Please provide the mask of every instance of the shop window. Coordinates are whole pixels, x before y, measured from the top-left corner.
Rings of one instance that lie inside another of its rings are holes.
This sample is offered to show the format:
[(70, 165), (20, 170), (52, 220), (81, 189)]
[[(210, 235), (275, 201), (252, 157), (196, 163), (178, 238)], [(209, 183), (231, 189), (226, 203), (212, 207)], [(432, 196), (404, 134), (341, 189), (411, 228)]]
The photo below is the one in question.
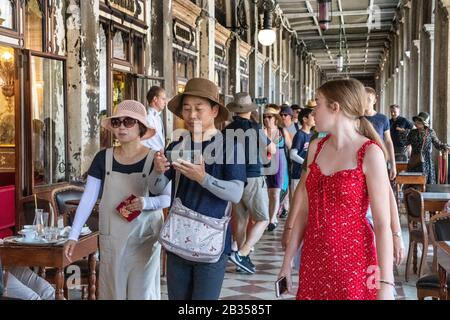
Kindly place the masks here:
[(128, 40), (128, 34), (124, 32), (120, 31), (116, 31), (113, 40), (113, 57), (121, 60), (128, 61), (128, 53), (129, 49)]
[(163, 9), (163, 1), (151, 1), (151, 38), (150, 40), (151, 44), (151, 48), (155, 48), (151, 52), (150, 62), (151, 68), (151, 75), (155, 77), (162, 77), (164, 74), (164, 59), (161, 59), (162, 54), (163, 50), (164, 34)]
[(43, 3), (42, 1), (34, 0), (29, 0), (27, 3), (25, 13), (26, 18), (25, 31), (25, 45), (27, 49), (38, 51), (43, 51), (44, 35), (44, 20), (45, 22), (43, 11), (44, 13)]
[(143, 42), (144, 44), (143, 38), (139, 37), (135, 37), (133, 43), (133, 69), (134, 73), (140, 74), (144, 74), (145, 73), (144, 66), (144, 55)]
[(55, 183), (67, 181), (70, 168), (67, 167), (66, 136), (66, 123), (65, 96), (64, 61), (56, 60), (35, 56), (31, 56), (30, 64), (31, 66), (31, 80), (32, 84), (31, 97), (31, 104), (32, 126), (33, 145), (34, 185), (47, 185)]
[(1, 1), (0, 2), (0, 27), (16, 30), (16, 8), (15, 1), (7, 0), (3, 0)]

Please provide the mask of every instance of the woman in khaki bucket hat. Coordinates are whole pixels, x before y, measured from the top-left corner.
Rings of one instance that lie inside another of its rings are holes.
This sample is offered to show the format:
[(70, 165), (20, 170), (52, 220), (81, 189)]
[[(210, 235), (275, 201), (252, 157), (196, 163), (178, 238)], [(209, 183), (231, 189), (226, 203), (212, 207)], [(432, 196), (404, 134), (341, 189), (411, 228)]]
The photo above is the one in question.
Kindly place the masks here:
[[(242, 196), (246, 179), (245, 158), (241, 163), (237, 161), (237, 157), (244, 154), (243, 148), (232, 139), (230, 146), (233, 153), (227, 155), (225, 136), (215, 127), (215, 120), (223, 121), (228, 119), (228, 111), (219, 101), (219, 92), (217, 86), (207, 79), (196, 78), (188, 81), (185, 92), (174, 97), (168, 104), (168, 109), (185, 121), (188, 131), (183, 137), (169, 145), (166, 150), (166, 154), (158, 153), (155, 159), (155, 165), (150, 177), (150, 192), (157, 195), (171, 180), (173, 187), (172, 198), (197, 214), (210, 218), (221, 219), (228, 213), (229, 202), (238, 203)], [(193, 257), (189, 259), (174, 250), (168, 250), (167, 259), (167, 283), (169, 300), (215, 300), (219, 298), (228, 257), (231, 252), (231, 231), (228, 226), (224, 248), (209, 247), (211, 251), (219, 256), (218, 262), (199, 262)], [(201, 149), (204, 160), (197, 161), (177, 159), (173, 152), (180, 149), (184, 151), (183, 155)], [(179, 234), (183, 233), (181, 241), (188, 242), (203, 236), (194, 230), (183, 229)], [(214, 157), (210, 152), (214, 149)], [(167, 157), (171, 159), (170, 164)]]
[[(155, 129), (148, 125), (146, 108), (139, 101), (125, 100), (119, 104), (113, 116), (103, 119), (100, 124), (106, 129), (112, 132), (121, 145), (97, 152), (89, 170), (86, 187), (80, 202), (65, 250), (66, 257), (70, 260), (82, 228), (90, 215), (100, 194), (101, 198), (99, 209), (100, 254), (99, 273), (99, 299), (116, 300), (136, 299), (145, 300), (160, 300), (160, 244), (156, 241), (163, 222), (162, 209), (170, 205), (170, 188), (166, 188), (158, 197), (149, 197), (148, 178), (155, 151), (150, 150), (141, 144), (141, 139), (147, 139), (155, 135)], [(136, 197), (125, 206), (125, 210), (118, 211), (116, 207), (132, 195)], [(133, 216), (140, 212), (138, 216)]]

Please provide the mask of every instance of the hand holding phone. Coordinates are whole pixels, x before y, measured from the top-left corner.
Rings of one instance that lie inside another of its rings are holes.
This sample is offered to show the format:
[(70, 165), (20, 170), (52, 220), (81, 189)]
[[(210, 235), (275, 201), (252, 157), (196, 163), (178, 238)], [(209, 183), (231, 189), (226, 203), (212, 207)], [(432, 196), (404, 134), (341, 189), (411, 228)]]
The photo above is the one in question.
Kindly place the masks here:
[(172, 150), (170, 151), (166, 151), (166, 156), (169, 162), (171, 163), (179, 161), (179, 159), (181, 159), (190, 163), (195, 164), (200, 164), (201, 162), (201, 150)]
[(288, 292), (288, 288), (287, 279), (285, 276), (276, 281), (275, 284), (276, 297), (280, 297), (283, 293), (284, 294)]

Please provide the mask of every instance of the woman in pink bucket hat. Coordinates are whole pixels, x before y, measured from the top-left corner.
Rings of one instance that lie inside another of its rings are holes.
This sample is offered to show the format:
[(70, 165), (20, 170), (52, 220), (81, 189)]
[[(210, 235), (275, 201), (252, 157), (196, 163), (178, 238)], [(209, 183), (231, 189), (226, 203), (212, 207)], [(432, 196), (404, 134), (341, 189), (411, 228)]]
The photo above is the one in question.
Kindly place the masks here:
[(146, 108), (139, 101), (125, 100), (118, 105), (115, 114), (101, 121), (101, 126), (112, 132), (120, 146), (102, 150), (95, 156), (88, 173), (87, 183), (76, 214), (65, 250), (66, 257), (70, 260), (83, 226), (90, 215), (100, 194), (101, 199), (99, 210), (100, 254), (99, 275), (99, 299), (118, 300), (133, 299), (160, 299), (160, 246), (157, 240), (163, 221), (162, 209), (170, 205), (170, 185), (158, 197), (149, 197), (148, 179), (155, 152), (142, 145), (140, 141), (152, 137), (156, 130), (148, 125)]

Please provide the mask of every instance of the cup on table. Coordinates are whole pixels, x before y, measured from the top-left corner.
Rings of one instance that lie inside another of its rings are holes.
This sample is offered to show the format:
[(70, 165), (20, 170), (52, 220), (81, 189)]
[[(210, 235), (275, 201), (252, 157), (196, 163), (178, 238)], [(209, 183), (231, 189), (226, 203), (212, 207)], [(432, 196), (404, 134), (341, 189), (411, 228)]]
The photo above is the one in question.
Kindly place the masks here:
[(59, 228), (55, 227), (47, 227), (45, 228), (44, 229), (44, 236), (45, 240), (50, 241), (54, 241), (58, 239), (59, 233), (60, 232)]
[(34, 229), (30, 228), (29, 229), (25, 229), (21, 230), (21, 234), (22, 234), (25, 240), (30, 241), (34, 240), (36, 237), (37, 233)]

